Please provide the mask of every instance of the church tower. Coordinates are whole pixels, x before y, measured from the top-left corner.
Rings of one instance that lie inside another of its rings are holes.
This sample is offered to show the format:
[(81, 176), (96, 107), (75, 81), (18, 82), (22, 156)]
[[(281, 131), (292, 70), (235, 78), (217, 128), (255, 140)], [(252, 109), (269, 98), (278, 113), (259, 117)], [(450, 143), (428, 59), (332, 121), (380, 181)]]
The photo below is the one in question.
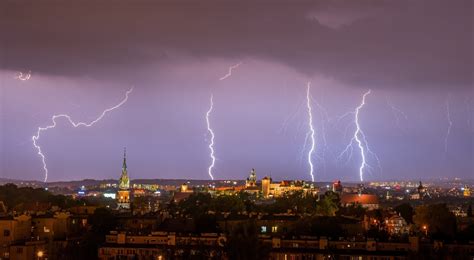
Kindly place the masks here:
[(257, 183), (257, 180), (256, 173), (255, 169), (252, 169), (249, 176), (246, 180), (245, 187), (247, 188), (252, 187), (256, 187)]
[(124, 156), (123, 160), (122, 173), (119, 180), (118, 190), (116, 198), (117, 199), (118, 209), (130, 209), (130, 181), (128, 176), (126, 160), (126, 149), (124, 149)]

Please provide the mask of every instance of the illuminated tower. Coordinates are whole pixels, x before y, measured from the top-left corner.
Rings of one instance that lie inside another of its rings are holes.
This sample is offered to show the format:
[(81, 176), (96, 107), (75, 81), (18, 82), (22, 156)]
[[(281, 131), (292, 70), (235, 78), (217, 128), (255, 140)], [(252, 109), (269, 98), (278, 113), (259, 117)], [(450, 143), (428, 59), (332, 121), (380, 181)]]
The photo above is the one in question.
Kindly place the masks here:
[(262, 179), (261, 183), (262, 189), (262, 193), (265, 198), (268, 198), (270, 194), (270, 188), (272, 179), (266, 176)]
[(118, 209), (130, 209), (130, 182), (127, 170), (126, 157), (126, 151), (124, 148), (124, 156), (123, 160), (122, 173), (120, 178), (119, 181), (118, 191), (116, 196), (117, 200)]
[(245, 186), (248, 187), (256, 187), (256, 183), (257, 181), (256, 173), (255, 169), (252, 169), (249, 176), (246, 180), (246, 182)]

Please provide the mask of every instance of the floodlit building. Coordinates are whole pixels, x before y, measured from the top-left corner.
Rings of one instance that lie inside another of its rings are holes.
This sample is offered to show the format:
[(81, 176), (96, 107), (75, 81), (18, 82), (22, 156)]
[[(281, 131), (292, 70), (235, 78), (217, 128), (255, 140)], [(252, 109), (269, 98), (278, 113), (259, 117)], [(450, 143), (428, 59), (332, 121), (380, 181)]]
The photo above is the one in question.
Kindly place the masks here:
[(246, 188), (252, 187), (256, 187), (257, 185), (257, 179), (256, 172), (254, 168), (252, 168), (252, 169), (249, 176), (246, 180), (245, 185)]
[(214, 188), (212, 189), (220, 194), (234, 194), (238, 192), (244, 192), (252, 194), (258, 196), (263, 196), (264, 198), (279, 197), (284, 195), (287, 193), (291, 193), (301, 191), (306, 192), (317, 193), (318, 189), (302, 180), (285, 180), (278, 182), (273, 182), (272, 177), (265, 176), (259, 183), (257, 180), (256, 170), (252, 169), (249, 176), (245, 181), (245, 185), (239, 186), (223, 186)]
[(466, 197), (471, 197), (471, 192), (470, 188), (466, 185), (464, 188), (463, 192), (463, 196)]
[(268, 177), (263, 177), (262, 182), (261, 189), (262, 187), (262, 193), (265, 198), (272, 197), (280, 197), (288, 193), (292, 193), (301, 191), (306, 193), (309, 192), (318, 192), (313, 186), (308, 184), (304, 181), (296, 180), (284, 180), (280, 182), (272, 182), (272, 179)]

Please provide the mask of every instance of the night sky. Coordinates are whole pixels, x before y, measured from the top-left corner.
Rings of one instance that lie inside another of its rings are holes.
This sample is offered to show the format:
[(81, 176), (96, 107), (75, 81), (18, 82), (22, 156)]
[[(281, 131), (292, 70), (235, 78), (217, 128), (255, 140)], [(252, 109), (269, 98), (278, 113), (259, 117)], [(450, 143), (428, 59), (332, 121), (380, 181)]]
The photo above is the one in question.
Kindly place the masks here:
[[(120, 177), (123, 147), (127, 147), (130, 178), (163, 178), (208, 179), (209, 141), (205, 115), (209, 108), (211, 93), (215, 99), (210, 121), (215, 133), (216, 164), (213, 172), (216, 179), (244, 179), (252, 168), (256, 168), (258, 177), (269, 175), (274, 179), (310, 179), (307, 158), (309, 146), (303, 147), (309, 129), (306, 105), (306, 85), (310, 80), (316, 143), (313, 159), (316, 181), (358, 181), (361, 158), (358, 149), (354, 149), (352, 159), (338, 157), (350, 141), (355, 129), (352, 115), (340, 117), (358, 107), (365, 91), (372, 90), (360, 112), (360, 125), (371, 149), (380, 159), (380, 168), (372, 155), (367, 158), (373, 169), (365, 174), (365, 180), (399, 179), (420, 179), (446, 177), (473, 178), (474, 172), (473, 2), (469, 0), (439, 1), (318, 1), (244, 0), (236, 1), (192, 0), (36, 1), (8, 0), (0, 2), (0, 177), (9, 178), (43, 180), (44, 176), (41, 159), (31, 141), (38, 128), (50, 125), (52, 115), (66, 113), (77, 121), (90, 122), (99, 116), (102, 111), (119, 103), (127, 90), (135, 86), (126, 104), (108, 114), (92, 127), (72, 127), (65, 119), (58, 119), (56, 128), (41, 133), (38, 143), (44, 152), (49, 170), (49, 181), (64, 180), (116, 178)], [(229, 67), (241, 63), (226, 80), (218, 80), (228, 73)], [(32, 76), (24, 81), (17, 79), (18, 72), (28, 73)]]

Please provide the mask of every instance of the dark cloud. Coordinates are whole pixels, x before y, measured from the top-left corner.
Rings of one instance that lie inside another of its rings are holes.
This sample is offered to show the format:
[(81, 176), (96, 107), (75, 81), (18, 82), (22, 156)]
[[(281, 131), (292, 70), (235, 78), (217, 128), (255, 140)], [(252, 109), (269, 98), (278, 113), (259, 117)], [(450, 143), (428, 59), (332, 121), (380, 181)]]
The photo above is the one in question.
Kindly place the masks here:
[(472, 87), (472, 0), (440, 1), (340, 1), (273, 1), (209, 1), (3, 1), (0, 5), (2, 19), (0, 47), (1, 51), (0, 69), (27, 70), (46, 74), (68, 76), (89, 76), (95, 78), (109, 78), (114, 74), (119, 79), (135, 80), (139, 71), (153, 64), (165, 64), (180, 57), (195, 58), (227, 58), (236, 59), (250, 57), (280, 62), (308, 75), (320, 74), (359, 86), (382, 87), (439, 87), (463, 88)]

